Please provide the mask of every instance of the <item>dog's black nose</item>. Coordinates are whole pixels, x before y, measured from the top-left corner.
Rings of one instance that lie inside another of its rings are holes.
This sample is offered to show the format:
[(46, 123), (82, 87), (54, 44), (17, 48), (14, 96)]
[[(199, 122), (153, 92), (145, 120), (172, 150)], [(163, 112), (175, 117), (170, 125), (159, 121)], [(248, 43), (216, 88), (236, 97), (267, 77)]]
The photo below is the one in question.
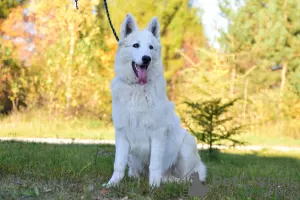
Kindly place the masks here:
[(149, 56), (144, 56), (143, 55), (142, 60), (144, 64), (149, 64), (151, 60), (151, 57)]

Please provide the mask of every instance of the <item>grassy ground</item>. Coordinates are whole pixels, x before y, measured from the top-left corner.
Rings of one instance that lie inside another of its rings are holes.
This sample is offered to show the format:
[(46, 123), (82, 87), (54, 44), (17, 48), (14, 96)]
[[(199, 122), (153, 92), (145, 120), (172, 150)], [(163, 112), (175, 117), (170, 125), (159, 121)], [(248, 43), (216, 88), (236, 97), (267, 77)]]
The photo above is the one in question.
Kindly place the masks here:
[(235, 137), (235, 138), (242, 141), (246, 141), (249, 145), (253, 145), (272, 146), (281, 146), (300, 147), (300, 139), (294, 139), (294, 138), (282, 135), (266, 135), (250, 133), (245, 133)]
[(114, 134), (112, 126), (105, 124), (99, 120), (95, 119), (70, 119), (66, 120), (61, 117), (56, 118), (51, 116), (47, 116), (46, 112), (37, 111), (30, 113), (15, 113), (11, 115), (0, 118), (0, 137), (13, 137), (54, 138), (65, 138), (88, 139), (93, 139), (97, 140), (102, 139), (114, 139)]
[[(85, 125), (72, 127), (71, 123), (66, 129), (60, 129), (52, 130), (55, 128), (38, 128), (32, 127), (28, 124), (24, 124), (13, 127), (2, 127), (0, 122), (0, 137), (7, 137), (42, 138), (60, 138), (92, 139), (99, 140), (103, 139), (108, 140), (114, 140), (114, 132), (113, 127), (109, 126), (103, 127), (102, 126), (98, 127), (90, 128)], [(250, 145), (254, 145), (277, 146), (293, 146), (300, 147), (300, 139), (296, 139), (282, 135), (277, 136), (263, 135), (256, 134), (252, 133), (245, 133), (241, 135), (234, 138), (242, 141), (246, 141)]]
[[(104, 125), (100, 122), (96, 120), (76, 120), (65, 122), (60, 120), (56, 121), (55, 120), (46, 122), (34, 121), (11, 123), (6, 120), (2, 121), (0, 119), (0, 137), (14, 137), (53, 138), (67, 138), (86, 139), (90, 139), (101, 140), (99, 139), (114, 140), (114, 132), (113, 127), (108, 125)], [(259, 145), (274, 146), (278, 145), (287, 146), (300, 146), (300, 139), (297, 139), (280, 134), (276, 135), (265, 134), (265, 135), (253, 133), (244, 133), (236, 138), (242, 141), (246, 141), (250, 145)]]
[[(56, 118), (43, 111), (38, 110), (38, 111), (27, 113), (14, 113), (8, 116), (0, 117), (0, 137), (17, 137), (60, 138), (93, 139), (97, 140), (101, 139), (112, 140), (114, 139), (114, 131), (111, 124), (105, 124), (99, 120), (95, 119), (88, 119), (84, 118), (80, 119), (65, 119), (61, 117)], [(272, 146), (276, 145), (289, 146), (295, 146), (300, 147), (300, 142), (299, 133), (295, 132), (294, 137), (289, 133), (290, 137), (284, 133), (285, 128), (284, 124), (279, 123), (274, 125), (267, 125), (255, 130), (251, 130), (236, 137), (238, 139), (246, 142), (250, 145), (261, 145)]]
[[(114, 156), (114, 146), (106, 145), (61, 145), (41, 144), (10, 142), (0, 142), (0, 199), (114, 199), (148, 199), (161, 200), (170, 199), (201, 199), (197, 197), (188, 197), (189, 184), (166, 184), (155, 190), (149, 192), (148, 181), (143, 178), (139, 183), (135, 180), (126, 177), (119, 187), (108, 190), (101, 188), (101, 185), (109, 179), (112, 173)], [(230, 200), (237, 199), (300, 199), (300, 155), (296, 153), (285, 153), (273, 152), (266, 150), (258, 152), (246, 152), (230, 150), (220, 152), (216, 152), (210, 157), (206, 151), (201, 151), (201, 156), (208, 169), (208, 183), (209, 191), (204, 199), (226, 199)], [(234, 177), (237, 177), (237, 181), (234, 181)]]

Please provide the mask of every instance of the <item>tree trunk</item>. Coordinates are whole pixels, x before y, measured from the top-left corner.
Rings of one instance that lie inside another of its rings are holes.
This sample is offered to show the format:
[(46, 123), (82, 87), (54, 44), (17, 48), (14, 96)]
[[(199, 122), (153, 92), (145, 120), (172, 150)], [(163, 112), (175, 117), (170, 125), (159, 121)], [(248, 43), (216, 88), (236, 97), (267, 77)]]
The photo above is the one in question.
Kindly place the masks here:
[(231, 80), (230, 91), (230, 95), (229, 93), (230, 97), (231, 97), (235, 96), (234, 95), (235, 79), (236, 75), (236, 68), (235, 63), (233, 69), (232, 67), (231, 76)]
[(12, 110), (14, 113), (17, 112), (18, 106), (18, 98), (14, 98), (12, 101), (12, 108), (13, 106)]
[(281, 88), (280, 86), (281, 90), (282, 91), (283, 91), (285, 87), (286, 79), (287, 68), (287, 64), (288, 63), (284, 62), (283, 63), (281, 74)]
[(66, 88), (66, 113), (70, 112), (69, 111), (71, 99), (72, 94), (71, 93), (72, 88), (71, 82), (72, 84), (72, 67), (74, 51), (75, 41), (74, 23), (72, 20), (70, 23), (69, 21), (69, 31), (71, 35), (70, 46), (69, 50), (68, 67), (67, 77)]
[(249, 79), (247, 78), (245, 83), (244, 90), (244, 98), (243, 113), (243, 120), (245, 120), (246, 116), (247, 103), (248, 93), (248, 87)]
[[(209, 148), (209, 149), (210, 154), (213, 150), (212, 145), (212, 138), (210, 139)], [(211, 135), (210, 137), (212, 137)]]
[(209, 133), (209, 152), (211, 153), (213, 150), (213, 146), (212, 148), (213, 143), (212, 139), (214, 127), (213, 126), (213, 116), (211, 116), (210, 119), (210, 126), (209, 130), (210, 128)]

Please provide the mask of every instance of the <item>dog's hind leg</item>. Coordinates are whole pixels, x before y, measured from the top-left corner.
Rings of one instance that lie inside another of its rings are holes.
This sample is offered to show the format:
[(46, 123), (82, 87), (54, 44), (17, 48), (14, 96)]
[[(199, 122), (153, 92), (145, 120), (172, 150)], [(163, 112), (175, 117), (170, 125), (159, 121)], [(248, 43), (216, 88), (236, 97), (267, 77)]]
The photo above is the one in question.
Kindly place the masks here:
[(165, 172), (163, 173), (162, 180), (161, 182), (164, 183), (176, 182), (180, 182), (180, 178), (175, 177), (174, 168), (170, 167), (172, 168), (170, 168)]
[(201, 182), (205, 182), (206, 176), (206, 167), (202, 161), (201, 160), (199, 156), (199, 160), (198, 163), (194, 169), (193, 171), (196, 172), (198, 172), (199, 178), (199, 179)]
[(185, 134), (188, 134), (185, 138), (180, 150), (180, 153), (177, 167), (180, 172), (180, 175), (182, 179), (189, 179), (192, 173), (194, 172), (198, 172), (200, 181), (205, 181), (206, 175), (206, 168), (202, 161), (198, 152), (196, 141), (194, 137), (188, 133)]

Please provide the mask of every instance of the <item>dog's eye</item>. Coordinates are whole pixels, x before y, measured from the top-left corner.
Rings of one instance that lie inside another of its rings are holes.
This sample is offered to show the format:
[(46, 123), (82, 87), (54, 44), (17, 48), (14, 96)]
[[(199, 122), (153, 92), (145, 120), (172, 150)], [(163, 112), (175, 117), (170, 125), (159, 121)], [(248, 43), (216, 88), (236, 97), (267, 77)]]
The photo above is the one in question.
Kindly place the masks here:
[(152, 51), (153, 47), (151, 44), (149, 47)]
[(136, 44), (133, 44), (134, 49), (135, 48), (139, 48), (139, 44), (138, 43), (134, 43)]

